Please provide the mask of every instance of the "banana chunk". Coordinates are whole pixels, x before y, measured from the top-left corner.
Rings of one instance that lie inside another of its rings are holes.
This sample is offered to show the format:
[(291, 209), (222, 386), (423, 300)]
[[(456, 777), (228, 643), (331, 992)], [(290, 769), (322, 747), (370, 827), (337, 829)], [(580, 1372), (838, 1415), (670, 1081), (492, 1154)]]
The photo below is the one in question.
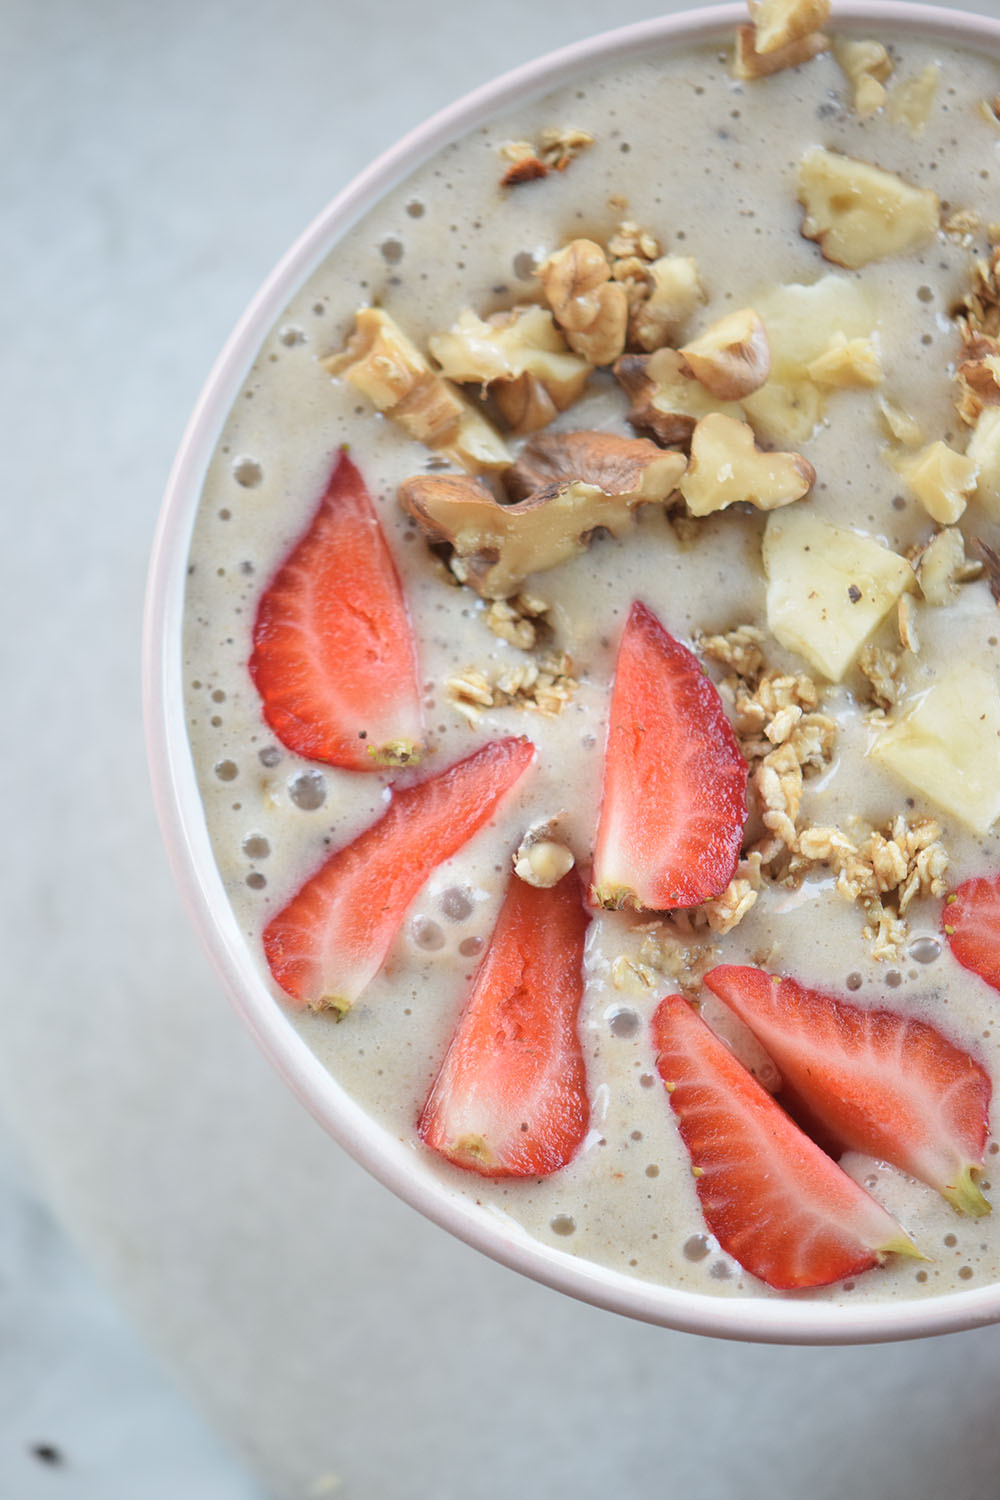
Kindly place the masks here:
[(831, 681), (841, 680), (874, 630), (915, 580), (909, 562), (873, 538), (832, 524), (805, 510), (775, 512), (769, 519), (761, 552), (768, 583), (766, 600), (768, 627), (781, 644), (803, 656), (813, 667)]
[(814, 146), (801, 159), (798, 176), (798, 197), (806, 212), (801, 228), (803, 237), (818, 241), (825, 259), (850, 269), (927, 246), (936, 234), (940, 223), (940, 203), (934, 191), (914, 187), (898, 176), (862, 161)]
[(987, 832), (1000, 814), (1000, 692), (994, 675), (976, 663), (956, 661), (947, 675), (939, 677), (930, 687), (917, 693), (900, 718), (880, 734), (870, 750), (870, 756), (909, 786), (980, 835)]

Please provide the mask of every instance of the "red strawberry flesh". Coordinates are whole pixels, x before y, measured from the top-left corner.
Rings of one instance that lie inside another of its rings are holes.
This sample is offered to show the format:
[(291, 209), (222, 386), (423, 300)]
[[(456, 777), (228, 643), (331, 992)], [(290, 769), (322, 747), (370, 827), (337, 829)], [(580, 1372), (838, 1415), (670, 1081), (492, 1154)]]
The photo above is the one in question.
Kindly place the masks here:
[(514, 785), (534, 756), (534, 747), (528, 739), (513, 737), (489, 743), (436, 775), (393, 792), (387, 811), (354, 841), (335, 852), (264, 929), (263, 944), (270, 970), (280, 987), (298, 1004), (346, 1011), (378, 971), (414, 897), (435, 868), (458, 851), (489, 820), (505, 793)]
[(1000, 877), (992, 879), (977, 878), (964, 882), (945, 903), (942, 918), (943, 930), (953, 955), (962, 966), (978, 975), (995, 990), (1000, 990)]
[(990, 1211), (974, 1179), (982, 1164), (989, 1129), (990, 1079), (979, 1063), (925, 1022), (889, 1009), (866, 1009), (834, 996), (750, 967), (720, 966), (707, 973), (704, 983), (744, 1021), (771, 1056), (782, 1075), (822, 1129), (844, 1149), (857, 1150), (893, 1164), (936, 1189), (958, 1210), (975, 1215)]
[(582, 963), (588, 918), (579, 877), (573, 869), (554, 888), (535, 888), (512, 875), (491, 941), (439, 1073), (421, 1115), (418, 1129), (426, 1144), (456, 1165), (488, 1177), (548, 1175), (567, 1164), (577, 1152), (586, 1132), (589, 1116), (584, 1062), (576, 1023), (583, 992)]
[(636, 601), (632, 607), (618, 653), (610, 710), (601, 811), (594, 860), (594, 900), (605, 907), (662, 910), (693, 906), (724, 891), (735, 873), (746, 819), (748, 769), (716, 689), (693, 654), (671, 636), (647, 607)]
[(284, 745), (302, 756), (351, 770), (376, 770), (383, 766), (405, 764), (418, 758), (422, 724), (414, 638), (395, 566), (359, 470), (341, 451), (322, 499), (307, 531), (284, 560), (259, 602), (249, 670), (262, 699), (265, 720)]
[(696, 1189), (707, 1225), (722, 1247), (745, 1269), (774, 1288), (788, 1290), (825, 1286), (881, 1264), (888, 1252), (917, 1253), (896, 1221), (807, 1137), (716, 1036), (681, 995), (665, 997), (653, 1015), (652, 1032), (659, 1070), (696, 1176)]

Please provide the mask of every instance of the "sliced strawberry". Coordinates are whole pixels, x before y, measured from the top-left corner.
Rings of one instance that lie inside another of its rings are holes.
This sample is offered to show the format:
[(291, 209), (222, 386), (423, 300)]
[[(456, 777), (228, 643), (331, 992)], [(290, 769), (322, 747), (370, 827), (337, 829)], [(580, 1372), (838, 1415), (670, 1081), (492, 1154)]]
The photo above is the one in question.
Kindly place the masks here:
[(262, 699), (265, 720), (283, 744), (302, 756), (352, 770), (369, 770), (405, 764), (419, 758), (422, 721), (414, 640), (397, 572), (361, 474), (343, 451), (308, 530), (285, 559), (259, 602), (249, 670)]
[(715, 688), (692, 653), (670, 636), (647, 607), (636, 601), (632, 607), (618, 653), (610, 711), (601, 812), (594, 860), (594, 901), (605, 907), (661, 910), (693, 906), (722, 892), (734, 875), (746, 820), (748, 768)]
[(993, 880), (978, 878), (964, 882), (945, 903), (942, 920), (943, 930), (955, 958), (964, 967), (976, 973), (995, 989), (1000, 991), (1000, 876)]
[(562, 1167), (577, 1153), (590, 1120), (584, 1064), (576, 1021), (583, 991), (582, 962), (588, 918), (578, 875), (572, 869), (553, 889), (535, 888), (512, 875), (493, 936), (439, 1073), (417, 1125), (424, 1142), (456, 1165), (489, 1177), (549, 1175)]
[(707, 1225), (722, 1245), (746, 1270), (773, 1287), (784, 1290), (823, 1286), (879, 1265), (888, 1253), (920, 1254), (896, 1221), (807, 1137), (714, 1034), (681, 995), (664, 998), (653, 1016), (652, 1032), (658, 1068), (692, 1162), (698, 1194)]
[(854, 1149), (889, 1162), (934, 1187), (958, 1210), (975, 1216), (989, 1211), (989, 1205), (974, 1180), (982, 1165), (989, 1128), (990, 1079), (978, 1062), (923, 1021), (886, 1009), (864, 1009), (842, 999), (748, 967), (720, 966), (706, 974), (705, 983), (747, 1024), (771, 1056), (782, 1075), (821, 1126), (843, 1149)]
[(273, 977), (285, 992), (301, 1004), (346, 1011), (377, 973), (414, 897), (435, 868), (452, 855), (488, 821), (501, 799), (533, 759), (534, 747), (528, 739), (512, 737), (490, 743), (441, 772), (402, 789), (394, 788), (388, 810), (356, 839), (333, 854), (265, 928), (262, 943)]

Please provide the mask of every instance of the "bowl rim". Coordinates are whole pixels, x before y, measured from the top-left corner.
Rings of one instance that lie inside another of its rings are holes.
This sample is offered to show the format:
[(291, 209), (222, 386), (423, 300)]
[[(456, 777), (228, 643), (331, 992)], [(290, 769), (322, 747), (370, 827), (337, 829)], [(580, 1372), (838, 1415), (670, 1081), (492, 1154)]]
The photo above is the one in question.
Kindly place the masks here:
[[(867, 1343), (958, 1331), (1000, 1321), (1000, 1284), (884, 1304), (816, 1302), (799, 1296), (731, 1298), (673, 1288), (624, 1274), (538, 1242), (503, 1212), (475, 1204), (448, 1183), (417, 1150), (369, 1117), (318, 1060), (269, 991), (234, 917), (213, 857), (186, 733), (182, 678), (182, 630), (188, 549), (206, 472), (222, 426), (266, 334), (288, 302), (337, 242), (374, 203), (440, 148), (493, 114), (546, 92), (595, 66), (624, 60), (655, 44), (696, 44), (729, 35), (747, 16), (742, 5), (729, 4), (679, 12), (598, 34), (514, 68), (430, 117), (365, 168), (321, 211), (267, 277), (228, 338), (198, 398), (169, 475), (151, 554), (143, 626), (143, 714), (154, 801), (174, 878), (217, 976), (237, 1012), (263, 1051), (319, 1123), (376, 1179), (432, 1221), (505, 1266), (593, 1305), (675, 1330), (745, 1341), (826, 1345)], [(831, 20), (836, 29), (860, 24), (1000, 52), (1000, 19), (895, 0), (843, 0)]]

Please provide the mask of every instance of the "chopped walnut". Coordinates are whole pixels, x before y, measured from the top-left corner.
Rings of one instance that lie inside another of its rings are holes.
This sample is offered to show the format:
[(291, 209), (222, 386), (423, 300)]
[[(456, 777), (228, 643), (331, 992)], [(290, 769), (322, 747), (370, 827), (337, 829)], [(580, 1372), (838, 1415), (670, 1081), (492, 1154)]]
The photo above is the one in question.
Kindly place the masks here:
[(441, 450), (461, 466), (472, 471), (503, 468), (510, 463), (510, 455), (502, 439), (489, 422), (442, 375), (434, 371), (416, 346), (383, 309), (363, 308), (355, 314), (355, 328), (344, 349), (321, 362), (330, 375), (343, 376), (361, 391), (379, 411), (391, 417), (411, 436), (435, 450)]
[(486, 611), (485, 618), (487, 626), (494, 635), (519, 649), (532, 650), (537, 644), (539, 628), (544, 625), (549, 606), (547, 602), (533, 595), (522, 593), (511, 598), (492, 601)]
[(738, 27), (733, 72), (737, 78), (748, 81), (760, 79), (807, 62), (829, 48), (830, 38), (819, 31), (794, 39), (769, 51), (761, 51), (757, 29), (751, 24)]
[(767, 379), (771, 368), (771, 356), (766, 327), (754, 309), (747, 307), (723, 316), (695, 339), (685, 344), (679, 351), (696, 379), (715, 396), (725, 400), (739, 400), (761, 387)]
[(472, 666), (446, 682), (446, 694), (471, 725), (477, 723), (484, 709), (514, 706), (531, 709), (546, 717), (558, 717), (569, 701), (578, 684), (570, 674), (571, 663), (568, 655), (545, 655), (537, 661), (500, 669), (491, 676)]
[(758, 50), (763, 54), (771, 53), (815, 32), (830, 19), (831, 7), (830, 0), (749, 0), (749, 11), (756, 30)]
[(855, 112), (861, 116), (871, 115), (884, 106), (887, 97), (884, 85), (892, 74), (892, 61), (886, 49), (881, 43), (867, 40), (838, 39), (833, 44), (834, 55), (853, 87)]
[(968, 442), (966, 456), (977, 465), (979, 472), (976, 487), (976, 499), (993, 520), (1000, 520), (1000, 406), (986, 407), (980, 414)]
[(586, 551), (596, 532), (605, 531), (619, 538), (634, 525), (634, 511), (642, 505), (666, 500), (675, 490), (686, 465), (682, 455), (645, 445), (650, 451), (637, 463), (618, 465), (616, 479), (607, 478), (606, 483), (625, 483), (623, 475), (630, 472), (632, 487), (605, 492), (599, 485), (576, 480), (551, 484), (515, 504), (501, 505), (483, 483), (469, 477), (453, 475), (415, 475), (399, 485), (398, 500), (433, 544), (448, 544), (453, 553), (450, 565), (454, 574), (487, 598), (505, 598), (520, 591), (520, 585), (530, 574), (549, 569)]
[(611, 270), (605, 253), (596, 242), (580, 238), (549, 257), (535, 270), (556, 322), (561, 326), (569, 346), (595, 366), (612, 364), (623, 352), (629, 315), (629, 302), (623, 287), (611, 280)]
[(541, 131), (537, 143), (526, 140), (517, 140), (504, 143), (500, 148), (501, 156), (512, 163), (501, 179), (501, 186), (512, 186), (547, 175), (551, 171), (562, 171), (585, 149), (594, 143), (594, 137), (587, 131), (570, 127), (547, 127)]
[(662, 348), (645, 355), (626, 354), (614, 365), (614, 374), (633, 403), (626, 418), (636, 431), (647, 433), (663, 445), (687, 444), (699, 420), (716, 411), (738, 421), (742, 419), (742, 408), (736, 403), (717, 400), (686, 371), (683, 357), (675, 349)]
[(643, 294), (625, 282), (630, 305), (629, 339), (632, 344), (648, 352), (664, 347), (679, 337), (698, 305), (705, 301), (705, 292), (700, 280), (696, 261), (692, 256), (666, 255), (648, 265)]
[(977, 333), (964, 340), (961, 358), (956, 367), (956, 378), (959, 388), (957, 407), (959, 416), (968, 425), (975, 425), (983, 411), (1000, 404), (1000, 337)]
[[(427, 345), (447, 378), (462, 383), (473, 383), (492, 394), (513, 431), (520, 433), (536, 430), (579, 398), (590, 372), (590, 365), (576, 353), (571, 352), (548, 311), (533, 305), (517, 307), (483, 321), (470, 309), (463, 310), (450, 331), (430, 337)], [(510, 386), (515, 388), (510, 402), (503, 399)]]
[(681, 455), (669, 454), (647, 439), (628, 438), (609, 432), (584, 430), (571, 432), (554, 432), (537, 436), (523, 447), (517, 461), (503, 476), (504, 487), (513, 500), (520, 500), (552, 485), (576, 481), (597, 486), (606, 496), (641, 495), (658, 499), (667, 499), (671, 488), (683, 475), (685, 463)]
[(806, 495), (815, 481), (815, 469), (800, 454), (762, 450), (756, 446), (752, 427), (720, 413), (710, 413), (698, 422), (692, 434), (690, 462), (678, 485), (692, 515), (701, 516), (720, 511), (735, 503), (748, 503), (760, 510), (768, 511), (790, 504)]
[(956, 597), (960, 584), (979, 577), (983, 570), (983, 563), (967, 560), (963, 535), (957, 527), (941, 529), (915, 556), (913, 562), (921, 592), (928, 604), (939, 606), (946, 605)]
[(635, 259), (647, 264), (657, 259), (661, 253), (661, 244), (657, 237), (648, 231), (641, 229), (639, 225), (632, 221), (623, 221), (609, 238), (607, 244), (607, 254), (612, 260), (612, 275), (615, 276), (615, 262), (624, 259)]
[(858, 654), (858, 665), (871, 687), (871, 698), (876, 707), (887, 710), (894, 706), (899, 697), (899, 678), (902, 667), (902, 653), (867, 644)]

